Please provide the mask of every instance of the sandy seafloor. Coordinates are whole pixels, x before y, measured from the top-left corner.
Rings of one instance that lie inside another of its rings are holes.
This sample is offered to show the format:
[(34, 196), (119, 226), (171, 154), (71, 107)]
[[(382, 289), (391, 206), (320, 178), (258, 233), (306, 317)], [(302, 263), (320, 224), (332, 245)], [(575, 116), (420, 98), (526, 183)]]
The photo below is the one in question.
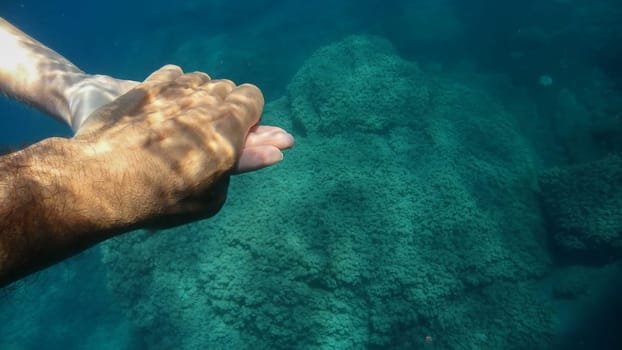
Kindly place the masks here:
[[(0, 349), (622, 349), (622, 85), (622, 4), (615, 0), (461, 1), (453, 0), (367, 1), (186, 1), (178, 3), (154, 1), (0, 1), (0, 15), (67, 57), (87, 72), (139, 80), (167, 62), (208, 73), (213, 77), (258, 84), (267, 100), (263, 121), (289, 129), (298, 141), (279, 166), (232, 178), (227, 204), (216, 217), (166, 231), (129, 233), (0, 290)], [(71, 136), (70, 129), (25, 106), (0, 97), (0, 145), (17, 148), (50, 136)]]

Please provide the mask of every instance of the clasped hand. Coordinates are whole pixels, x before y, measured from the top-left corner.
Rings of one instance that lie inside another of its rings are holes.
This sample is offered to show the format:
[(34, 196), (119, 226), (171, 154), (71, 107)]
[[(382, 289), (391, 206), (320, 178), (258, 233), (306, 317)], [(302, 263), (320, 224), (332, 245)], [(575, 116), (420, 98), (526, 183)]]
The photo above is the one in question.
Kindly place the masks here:
[(207, 74), (197, 72), (186, 74), (177, 66), (168, 65), (153, 73), (150, 77), (110, 103), (98, 109), (83, 122), (72, 141), (91, 157), (105, 159), (107, 170), (118, 180), (112, 181), (119, 190), (137, 194), (135, 200), (152, 202), (118, 208), (129, 215), (149, 219), (144, 226), (166, 227), (213, 215), (223, 203), (230, 174), (256, 170), (279, 162), (282, 158), (281, 150), (293, 146), (294, 138), (281, 128), (258, 125), (264, 102), (261, 91), (253, 85), (247, 84), (237, 86), (229, 80), (211, 80)]

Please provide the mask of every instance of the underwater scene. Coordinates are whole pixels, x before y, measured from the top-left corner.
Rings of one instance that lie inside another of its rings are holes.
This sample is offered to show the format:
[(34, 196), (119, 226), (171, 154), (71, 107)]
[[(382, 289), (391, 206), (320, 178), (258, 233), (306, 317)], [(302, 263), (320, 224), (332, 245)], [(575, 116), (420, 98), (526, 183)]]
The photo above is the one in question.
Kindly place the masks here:
[[(86, 349), (406, 349), (463, 350), (492, 349), (622, 349), (622, 3), (618, 0), (440, 0), (296, 1), (292, 0), (74, 1), (1, 0), (0, 16), (62, 55), (87, 72), (140, 81), (166, 63), (178, 64), (186, 71), (204, 71), (212, 77), (257, 84), (266, 99), (262, 121), (287, 129), (297, 142), (274, 167), (232, 177), (225, 205), (215, 217), (162, 231), (140, 230), (117, 236), (71, 258), (0, 289), (0, 350)], [(30, 107), (0, 95), (0, 146), (17, 149), (52, 136), (72, 137), (72, 130)]]

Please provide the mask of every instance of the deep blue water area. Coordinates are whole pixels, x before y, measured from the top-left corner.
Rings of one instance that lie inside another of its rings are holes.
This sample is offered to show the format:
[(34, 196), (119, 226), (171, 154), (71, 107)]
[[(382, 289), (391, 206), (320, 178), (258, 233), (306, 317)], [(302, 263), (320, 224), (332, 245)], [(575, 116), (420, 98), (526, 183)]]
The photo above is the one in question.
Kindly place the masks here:
[[(493, 0), (297, 1), (292, 0), (68, 1), (1, 0), (0, 16), (90, 73), (140, 81), (164, 64), (178, 64), (186, 71), (205, 71), (212, 77), (256, 84), (266, 96), (264, 122), (284, 127), (296, 137), (296, 145), (277, 166), (232, 178), (227, 203), (216, 217), (163, 231), (128, 232), (0, 290), (0, 350), (40, 349), (622, 349), (622, 117), (622, 3), (617, 0)], [(6, 153), (53, 136), (72, 137), (70, 128), (22, 103), (0, 96), (0, 145)]]

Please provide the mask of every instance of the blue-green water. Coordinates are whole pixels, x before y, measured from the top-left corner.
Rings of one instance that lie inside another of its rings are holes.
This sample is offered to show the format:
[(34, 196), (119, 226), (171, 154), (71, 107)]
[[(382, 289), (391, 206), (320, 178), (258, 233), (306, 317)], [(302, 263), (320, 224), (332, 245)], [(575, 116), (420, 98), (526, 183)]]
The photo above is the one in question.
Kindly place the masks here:
[[(0, 15), (71, 60), (87, 72), (140, 80), (166, 62), (240, 82), (252, 82), (262, 88), (267, 100), (264, 120), (292, 131), (298, 143), (276, 167), (233, 178), (226, 207), (212, 219), (157, 233), (136, 232), (124, 235), (0, 290), (0, 349), (617, 349), (622, 347), (622, 91), (622, 3), (616, 0), (462, 1), (452, 0), (368, 1), (192, 1), (179, 2), (137, 1), (1, 1)], [(69, 136), (69, 129), (15, 102), (0, 98), (0, 144), (15, 147), (51, 136)]]

